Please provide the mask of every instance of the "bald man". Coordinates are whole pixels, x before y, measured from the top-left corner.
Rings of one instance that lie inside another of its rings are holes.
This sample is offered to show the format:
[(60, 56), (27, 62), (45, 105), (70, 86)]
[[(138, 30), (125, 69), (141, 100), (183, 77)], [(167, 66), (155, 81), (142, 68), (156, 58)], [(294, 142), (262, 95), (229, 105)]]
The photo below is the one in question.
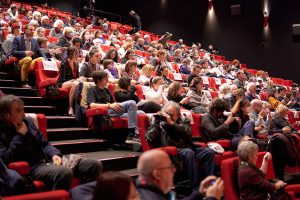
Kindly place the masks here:
[[(141, 155), (138, 161), (137, 165), (139, 176), (137, 180), (137, 187), (139, 195), (141, 200), (163, 200), (176, 199), (175, 194), (171, 189), (173, 185), (174, 174), (176, 170), (169, 157), (165, 152), (161, 150), (154, 149), (146, 152)], [(194, 191), (189, 197), (183, 198), (186, 200), (199, 200), (206, 196), (205, 199), (210, 200), (220, 199), (222, 195), (223, 191), (223, 182), (220, 178), (218, 179), (214, 176), (209, 176), (201, 182), (199, 191)], [(212, 184), (210, 183), (215, 182)]]

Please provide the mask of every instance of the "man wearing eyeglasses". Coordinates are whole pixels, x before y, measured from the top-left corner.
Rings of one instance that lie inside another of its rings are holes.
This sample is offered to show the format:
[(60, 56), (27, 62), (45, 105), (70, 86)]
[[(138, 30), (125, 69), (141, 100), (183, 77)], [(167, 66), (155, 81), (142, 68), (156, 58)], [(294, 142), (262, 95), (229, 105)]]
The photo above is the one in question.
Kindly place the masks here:
[[(177, 199), (174, 192), (171, 190), (173, 186), (173, 180), (175, 169), (170, 158), (164, 151), (155, 149), (146, 152), (141, 155), (138, 161), (137, 167), (139, 175), (137, 182), (137, 189), (141, 200), (173, 200)], [(195, 191), (188, 197), (184, 198), (186, 200), (199, 200), (204, 198), (208, 200), (213, 200), (220, 199), (222, 195), (224, 186), (222, 179), (218, 178), (218, 179), (214, 176), (209, 176), (203, 180), (200, 185), (199, 190)]]
[[(188, 177), (191, 182), (191, 187), (196, 187), (200, 184), (201, 177), (214, 174), (214, 151), (209, 148), (199, 148), (195, 146), (192, 142), (192, 132), (190, 126), (190, 120), (186, 118), (184, 119), (181, 118), (180, 107), (177, 103), (171, 101), (161, 109), (163, 110), (155, 115), (154, 116), (154, 120), (151, 122), (146, 135), (147, 142), (151, 144), (154, 147), (173, 146), (177, 147), (179, 157), (183, 162), (186, 173)], [(202, 169), (201, 171), (199, 168), (198, 163), (200, 160)]]

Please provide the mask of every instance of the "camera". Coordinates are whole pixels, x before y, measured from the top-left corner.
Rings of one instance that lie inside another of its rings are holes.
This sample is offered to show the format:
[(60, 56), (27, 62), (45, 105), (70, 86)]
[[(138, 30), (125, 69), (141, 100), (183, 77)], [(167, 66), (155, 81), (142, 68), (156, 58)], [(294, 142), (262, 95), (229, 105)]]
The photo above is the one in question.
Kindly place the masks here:
[(152, 116), (156, 119), (155, 120), (159, 121), (163, 121), (166, 122), (167, 120), (167, 118), (165, 116), (158, 114)]

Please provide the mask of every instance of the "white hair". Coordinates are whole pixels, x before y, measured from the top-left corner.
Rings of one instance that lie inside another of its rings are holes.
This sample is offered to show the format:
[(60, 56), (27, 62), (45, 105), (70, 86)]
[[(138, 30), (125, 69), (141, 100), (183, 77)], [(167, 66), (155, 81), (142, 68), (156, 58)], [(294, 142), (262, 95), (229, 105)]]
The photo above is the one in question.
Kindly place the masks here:
[(59, 24), (64, 24), (64, 22), (62, 20), (58, 19), (54, 22), (53, 27), (57, 28), (55, 27), (58, 27)]
[(237, 154), (241, 160), (241, 161), (248, 162), (249, 162), (249, 159), (252, 154), (257, 150), (258, 150), (258, 145), (251, 141), (243, 141), (238, 145)]
[(231, 85), (227, 83), (222, 84), (219, 88), (220, 94), (225, 95), (225, 90), (228, 89), (226, 90), (231, 90)]
[(40, 17), (41, 15), (42, 14), (38, 11), (34, 11), (32, 15), (34, 20), (35, 16), (39, 15)]
[(253, 86), (257, 87), (256, 86), (256, 83), (251, 82), (247, 84), (247, 91), (249, 91), (249, 89)]

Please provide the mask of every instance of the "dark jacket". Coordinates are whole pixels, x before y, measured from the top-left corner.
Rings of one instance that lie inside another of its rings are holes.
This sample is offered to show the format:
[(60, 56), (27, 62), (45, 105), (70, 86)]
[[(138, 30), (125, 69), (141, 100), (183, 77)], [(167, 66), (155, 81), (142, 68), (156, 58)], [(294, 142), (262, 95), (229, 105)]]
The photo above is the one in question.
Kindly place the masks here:
[(272, 120), (271, 122), (270, 131), (271, 134), (276, 133), (283, 133), (283, 130), (282, 129), (287, 126), (291, 128), (291, 133), (297, 130), (293, 128), (287, 119), (283, 117), (276, 114), (275, 115)]
[(92, 76), (92, 73), (97, 70), (100, 70), (101, 69), (99, 64), (94, 65), (90, 64), (92, 63), (86, 62), (82, 65), (80, 72), (79, 71), (79, 76), (83, 76), (89, 78), (93, 77)]
[(75, 71), (74, 74), (70, 66), (68, 61), (64, 61), (63, 63), (62, 61), (59, 72), (59, 76), (57, 82), (58, 87), (62, 87), (63, 83), (73, 79), (77, 79), (79, 77), (78, 66), (74, 64), (75, 69), (73, 70)]
[(206, 113), (206, 114), (202, 116), (201, 121), (201, 131), (206, 140), (206, 141), (210, 141), (227, 138), (230, 139), (232, 138), (232, 135), (229, 130), (229, 126), (228, 125), (224, 123), (225, 119), (222, 119), (222, 121), (217, 119), (210, 113)]
[(45, 139), (43, 135), (33, 123), (30, 118), (25, 118), (24, 121), (28, 128), (28, 133), (23, 136), (17, 133), (15, 126), (9, 125), (4, 121), (0, 121), (0, 157), (6, 165), (12, 162), (21, 161), (25, 161), (29, 163), (32, 170), (38, 165), (44, 163), (52, 162), (52, 157), (55, 155), (61, 155), (60, 151), (54, 147)]
[(238, 181), (239, 185), (240, 195), (243, 200), (258, 200), (267, 199), (268, 192), (269, 193), (273, 193), (271, 192), (275, 191), (275, 186), (266, 180), (263, 173), (258, 169), (254, 166), (247, 164), (248, 165), (241, 166), (238, 171)]
[[(22, 35), (14, 38), (13, 43), (13, 52), (12, 54), (13, 56), (18, 58), (19, 60), (24, 58), (25, 57), (27, 56), (25, 54), (26, 48), (24, 35)], [(31, 40), (31, 51), (35, 52), (34, 53), (33, 58), (36, 58), (36, 55), (37, 51), (39, 48), (37, 41), (37, 39), (32, 37)]]
[(65, 47), (70, 47), (71, 45), (71, 44), (68, 40), (63, 34), (59, 39), (57, 43), (58, 46)]
[(70, 196), (71, 200), (92, 200), (93, 198), (94, 190), (96, 187), (97, 182), (95, 181), (80, 185), (74, 188), (70, 191)]
[(51, 59), (52, 57), (52, 56), (49, 51), (48, 49), (43, 48), (39, 48), (37, 51), (36, 57), (38, 57), (36, 58), (42, 57), (47, 61)]
[(122, 102), (130, 100), (134, 100), (137, 104), (139, 101), (139, 100), (136, 94), (135, 95), (136, 88), (133, 86), (131, 86), (129, 91), (121, 90), (116, 90), (115, 93), (115, 98), (116, 102)]
[(150, 124), (150, 126), (147, 131), (146, 137), (147, 141), (148, 142), (154, 147), (171, 146), (175, 146), (179, 148), (188, 148), (193, 147), (192, 138), (192, 132), (190, 126), (190, 122), (191, 121), (186, 118), (184, 120), (180, 119), (172, 125), (168, 125), (166, 122), (157, 120), (154, 119)]
[[(170, 193), (165, 194), (157, 187), (155, 185), (151, 185), (146, 183), (142, 183), (138, 181), (137, 182), (137, 190), (139, 194), (140, 199), (143, 200), (170, 200), (172, 195), (173, 191), (169, 192)], [(182, 200), (199, 200), (203, 199), (203, 197), (198, 191), (194, 191), (190, 196), (183, 198), (179, 199)], [(209, 200), (215, 200), (215, 198), (211, 197), (207, 197), (204, 199)]]
[(191, 73), (191, 74), (187, 76), (186, 81), (188, 84), (189, 86), (193, 78), (198, 77), (200, 76), (197, 76)]
[(114, 100), (110, 92), (107, 88), (101, 89), (96, 86), (89, 88), (87, 94), (87, 104), (90, 105), (92, 103), (97, 103), (102, 104), (113, 103), (114, 101)]

